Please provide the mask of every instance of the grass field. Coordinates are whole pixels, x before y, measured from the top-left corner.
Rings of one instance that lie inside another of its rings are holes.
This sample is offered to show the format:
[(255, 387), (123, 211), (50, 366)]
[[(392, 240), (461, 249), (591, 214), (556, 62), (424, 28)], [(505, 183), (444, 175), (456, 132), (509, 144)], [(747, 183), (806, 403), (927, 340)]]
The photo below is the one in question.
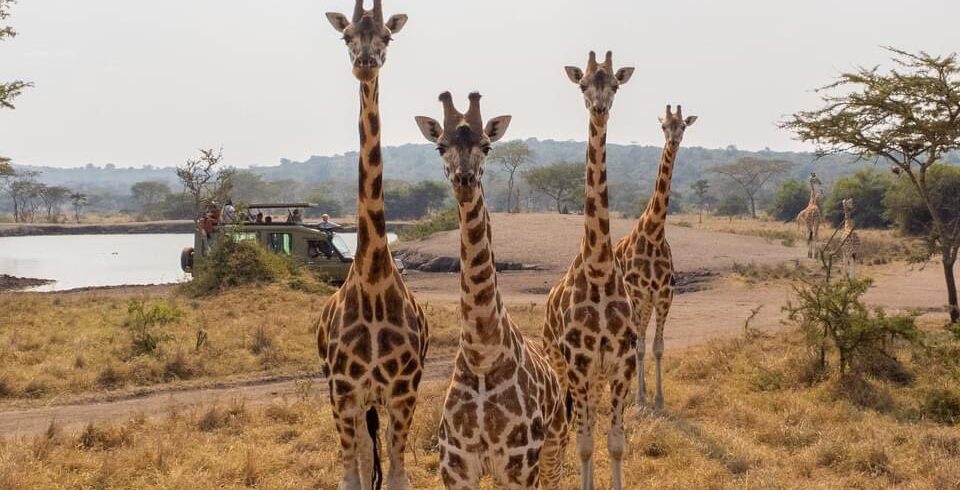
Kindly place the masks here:
[[(924, 349), (898, 349), (899, 368), (878, 371), (872, 376), (817, 379), (811, 376), (809, 353), (796, 335), (750, 336), (668, 354), (666, 366), (668, 409), (664, 416), (630, 410), (628, 459), (625, 465), (627, 488), (882, 488), (957, 488), (960, 478), (960, 378), (960, 345), (935, 332)], [(295, 396), (258, 409), (248, 409), (242, 400), (228, 399), (213, 405), (172, 412), (156, 420), (136, 416), (121, 424), (90, 425), (79, 434), (62, 433), (54, 423), (44, 435), (0, 441), (0, 489), (51, 488), (297, 488), (336, 489), (339, 473), (336, 436), (328, 406), (313, 397), (315, 387), (305, 386)], [(414, 488), (438, 488), (436, 429), (442, 397), (442, 383), (423, 389), (407, 460)], [(600, 438), (597, 452), (599, 486), (609, 485), (606, 455)], [(570, 450), (564, 489), (576, 486), (576, 464)]]

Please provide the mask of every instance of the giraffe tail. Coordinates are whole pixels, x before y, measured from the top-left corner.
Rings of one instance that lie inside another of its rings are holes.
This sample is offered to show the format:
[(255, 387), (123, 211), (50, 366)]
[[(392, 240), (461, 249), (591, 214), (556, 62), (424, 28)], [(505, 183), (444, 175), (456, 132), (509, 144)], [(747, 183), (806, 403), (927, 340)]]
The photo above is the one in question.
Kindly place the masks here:
[(375, 406), (371, 406), (366, 413), (366, 422), (368, 433), (371, 439), (373, 451), (373, 463), (372, 486), (375, 490), (381, 490), (383, 478), (382, 471), (382, 464), (380, 456), (378, 432), (379, 432), (379, 415)]

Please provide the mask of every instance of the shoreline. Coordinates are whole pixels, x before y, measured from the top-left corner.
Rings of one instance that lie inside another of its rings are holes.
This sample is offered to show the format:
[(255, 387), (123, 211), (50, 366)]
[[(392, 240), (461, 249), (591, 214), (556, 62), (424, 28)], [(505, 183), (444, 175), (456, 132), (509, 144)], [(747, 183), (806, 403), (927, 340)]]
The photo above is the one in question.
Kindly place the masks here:
[(56, 282), (52, 280), (32, 278), (23, 278), (5, 274), (0, 274), (0, 293), (9, 292), (20, 292), (26, 289), (51, 284)]
[[(191, 234), (195, 231), (193, 220), (170, 220), (164, 221), (135, 222), (100, 224), (58, 224), (36, 223), (0, 223), (0, 237), (10, 237), (72, 235), (102, 235), (125, 234)], [(410, 222), (388, 222), (386, 228), (388, 232), (395, 233), (410, 225)], [(339, 231), (345, 233), (356, 233), (356, 227), (354, 223), (347, 222), (342, 224)]]

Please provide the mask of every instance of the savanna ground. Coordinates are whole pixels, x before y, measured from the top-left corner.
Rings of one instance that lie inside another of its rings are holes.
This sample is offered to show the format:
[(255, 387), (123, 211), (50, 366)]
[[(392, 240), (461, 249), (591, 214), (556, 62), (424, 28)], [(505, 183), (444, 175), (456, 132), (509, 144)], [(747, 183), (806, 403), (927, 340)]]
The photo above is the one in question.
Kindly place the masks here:
[[(0, 488), (336, 488), (340, 472), (335, 431), (319, 379), (312, 323), (324, 296), (279, 284), (231, 291), (210, 298), (190, 299), (169, 288), (138, 288), (70, 293), (0, 294), (0, 430)], [(903, 241), (887, 233), (866, 233), (865, 240), (886, 244), (869, 253), (863, 273), (877, 279), (865, 300), (892, 310), (921, 309), (920, 323), (928, 333), (924, 346), (894, 346), (896, 362), (880, 363), (862, 376), (819, 376), (801, 337), (781, 321), (792, 281), (815, 273), (816, 265), (806, 259), (794, 225), (708, 219), (701, 230), (694, 215), (675, 218), (668, 232), (680, 272), (706, 269), (716, 273), (709, 289), (677, 296), (668, 326), (665, 369), (667, 408), (663, 415), (630, 409), (628, 458), (625, 465), (627, 488), (883, 488), (960, 488), (960, 345), (942, 330), (943, 285), (934, 265), (920, 271), (898, 260)], [(503, 273), (500, 280), (512, 315), (527, 335), (538, 340), (546, 290), (560, 275), (580, 240), (580, 216), (494, 215), (497, 259), (537, 264), (544, 270)], [(433, 337), (431, 357), (407, 457), (414, 488), (437, 488), (436, 428), (450, 357), (456, 349), (457, 275), (412, 273), (407, 277), (430, 318)], [(160, 309), (173, 317), (147, 330), (158, 342), (146, 353), (130, 304)], [(457, 250), (456, 231), (404, 245), (424, 253), (453, 255)], [(598, 485), (609, 485), (605, 445), (597, 438)], [(576, 487), (577, 464), (570, 450), (564, 489)], [(629, 231), (631, 220), (612, 220), (615, 238)]]

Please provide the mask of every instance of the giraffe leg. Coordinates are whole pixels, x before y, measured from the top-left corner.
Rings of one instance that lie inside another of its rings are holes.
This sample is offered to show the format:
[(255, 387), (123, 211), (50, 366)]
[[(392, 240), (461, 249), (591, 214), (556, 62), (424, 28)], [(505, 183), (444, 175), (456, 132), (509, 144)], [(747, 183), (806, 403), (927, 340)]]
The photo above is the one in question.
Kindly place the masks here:
[(663, 410), (664, 404), (664, 398), (662, 386), (662, 360), (664, 349), (664, 345), (663, 332), (672, 301), (673, 295), (673, 289), (669, 288), (666, 295), (660, 299), (657, 304), (657, 322), (653, 350), (655, 358), (656, 376), (656, 384), (655, 409), (659, 411)]
[(544, 443), (540, 453), (540, 474), (541, 488), (548, 489), (560, 488), (560, 480), (562, 476), (563, 462), (567, 439), (567, 430), (568, 424), (565, 401), (558, 409), (558, 413), (554, 414), (546, 427), (546, 433)]
[(355, 418), (354, 423), (356, 438), (356, 458), (361, 490), (371, 490), (375, 487), (374, 478), (383, 479), (380, 475), (374, 475), (374, 451), (376, 451), (372, 440), (369, 434), (366, 416), (362, 414)]
[(594, 432), (595, 419), (594, 408), (591, 402), (592, 395), (590, 385), (579, 388), (573, 395), (576, 415), (578, 423), (578, 431), (577, 438), (578, 454), (581, 465), (581, 490), (595, 490), (593, 471), (594, 467), (593, 455), (594, 451)]
[(480, 478), (482, 473), (479, 460), (476, 456), (465, 453), (461, 449), (467, 441), (450, 440), (456, 436), (451, 436), (446, 416), (441, 422), (439, 433), (440, 472), (443, 485), (446, 490), (476, 490), (479, 486)]
[(407, 490), (409, 486), (409, 481), (406, 474), (404, 457), (408, 434), (413, 420), (416, 402), (415, 395), (409, 397), (392, 401), (388, 408), (390, 424), (387, 430), (387, 440), (389, 444), (390, 471), (386, 486), (390, 490)]
[(611, 468), (612, 490), (622, 490), (622, 465), (626, 446), (623, 416), (629, 389), (629, 384), (632, 376), (628, 375), (621, 379), (617, 379), (611, 382), (611, 410), (612, 420), (607, 442)]
[[(357, 426), (356, 410), (352, 401), (352, 394), (340, 397), (331, 396), (331, 401), (334, 408), (334, 418), (341, 445), (341, 454), (343, 469), (343, 475), (339, 485), (339, 490), (358, 490), (362, 489), (358, 463), (357, 443), (358, 431), (364, 428)], [(331, 393), (333, 393), (333, 384), (331, 380)]]
[(637, 363), (638, 387), (636, 398), (636, 404), (642, 407), (646, 405), (645, 360), (646, 343), (645, 345), (646, 332), (652, 316), (653, 310), (652, 302), (644, 301), (640, 304), (634, 303), (636, 312), (637, 334), (637, 345), (636, 349)]

